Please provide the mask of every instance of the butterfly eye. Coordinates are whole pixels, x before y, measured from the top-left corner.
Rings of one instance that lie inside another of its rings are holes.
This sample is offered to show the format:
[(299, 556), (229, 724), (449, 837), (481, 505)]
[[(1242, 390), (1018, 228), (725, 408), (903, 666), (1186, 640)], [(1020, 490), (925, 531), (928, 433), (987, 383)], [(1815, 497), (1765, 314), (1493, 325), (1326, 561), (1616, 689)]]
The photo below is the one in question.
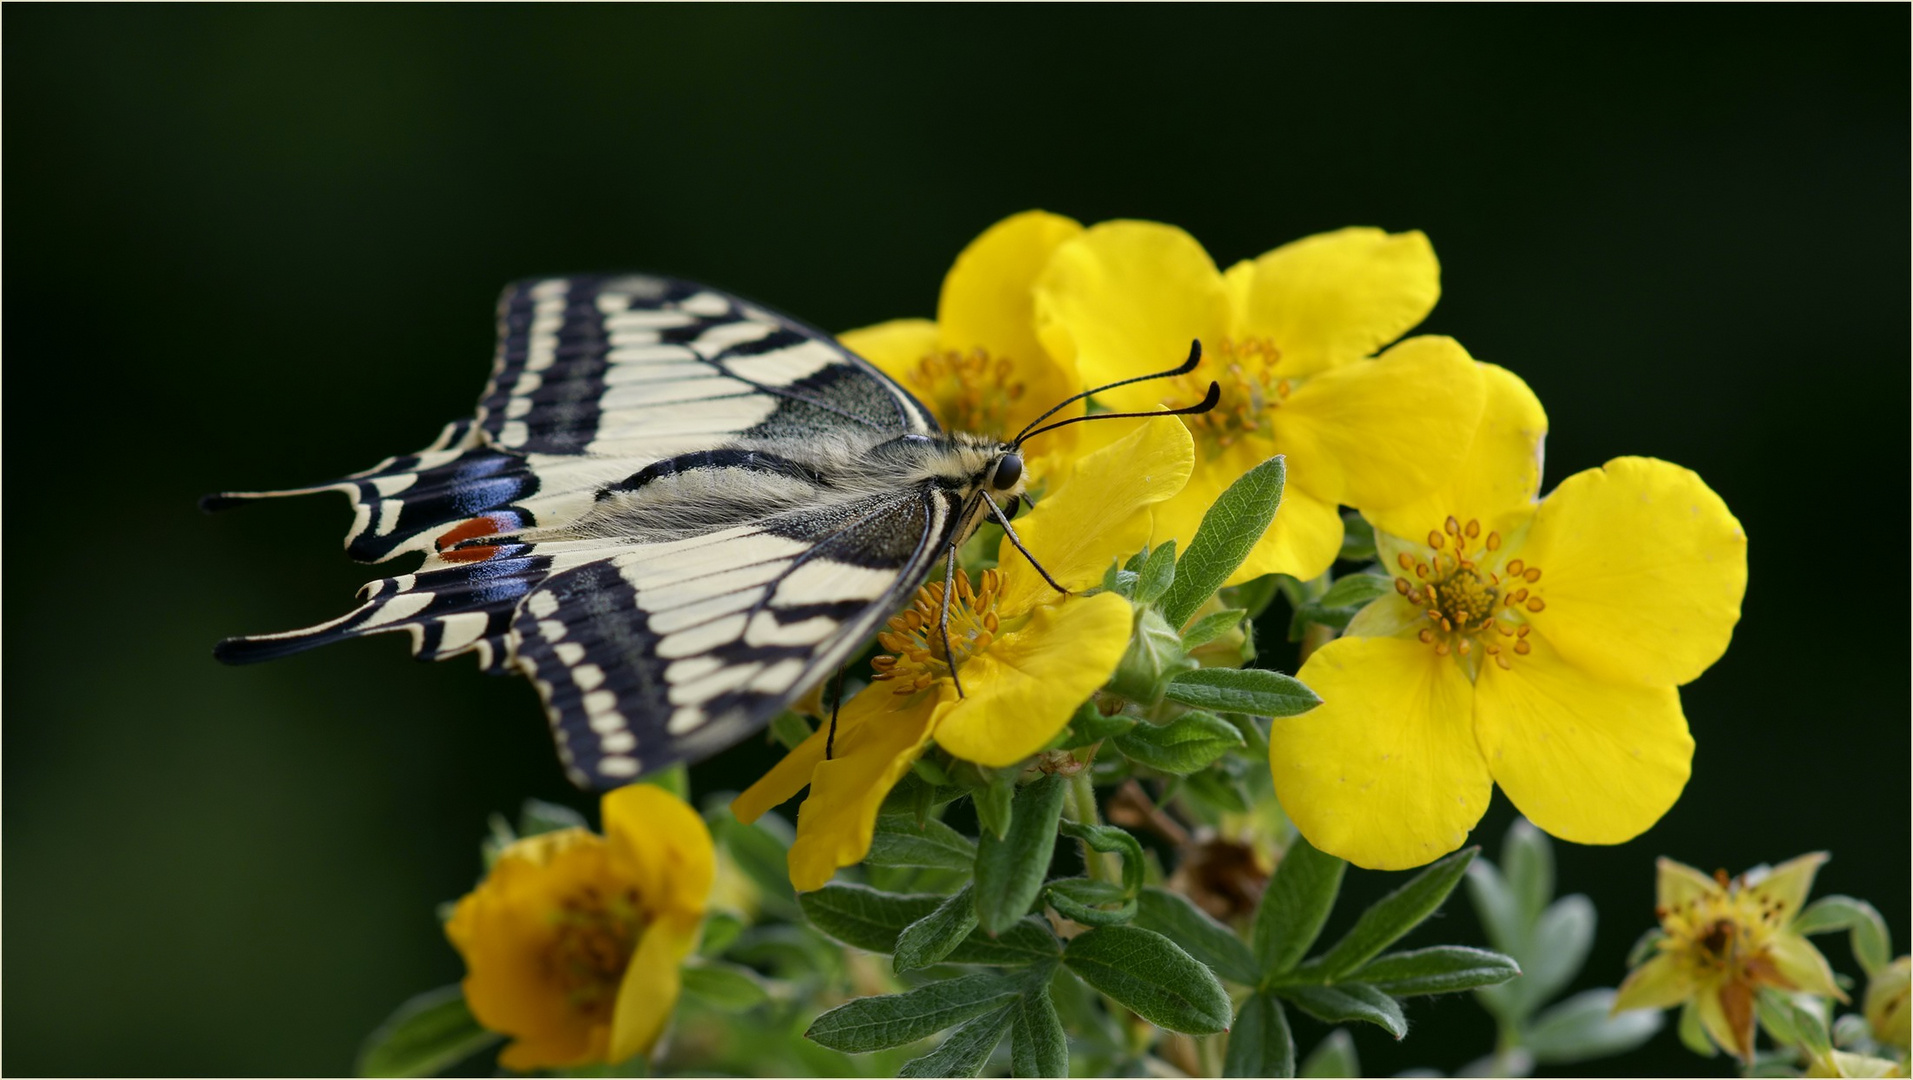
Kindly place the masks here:
[(995, 469), (992, 481), (994, 487), (1000, 491), (1014, 487), (1022, 475), (1023, 463), (1019, 453), (1011, 452), (999, 459)]

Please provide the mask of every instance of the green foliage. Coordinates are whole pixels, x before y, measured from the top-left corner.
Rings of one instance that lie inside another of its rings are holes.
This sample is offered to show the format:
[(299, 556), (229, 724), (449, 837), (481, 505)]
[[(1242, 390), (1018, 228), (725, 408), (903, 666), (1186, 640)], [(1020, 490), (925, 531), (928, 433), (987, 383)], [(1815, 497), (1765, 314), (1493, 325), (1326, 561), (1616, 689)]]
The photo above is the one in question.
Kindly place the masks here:
[(362, 1077), (409, 1077), (430, 1076), (502, 1041), (502, 1037), (481, 1027), (468, 1009), (460, 986), (453, 985), (415, 996), (400, 1006), (366, 1041), (360, 1051), (354, 1072)]
[(1296, 1075), (1296, 1053), (1293, 1036), (1282, 1002), (1270, 994), (1257, 992), (1244, 1001), (1231, 1030), (1222, 1073), (1226, 1077), (1284, 1077)]
[(1094, 928), (1070, 940), (1064, 951), (1064, 962), (1075, 975), (1156, 1026), (1189, 1034), (1214, 1034), (1228, 1028), (1232, 1012), (1227, 994), (1212, 972), (1163, 935), (1131, 925)]
[(1067, 786), (1061, 776), (1049, 775), (1020, 789), (1014, 797), (1012, 819), (1002, 839), (986, 834), (978, 845), (975, 858), (976, 904), (981, 928), (994, 935), (1002, 932), (1028, 912), (1042, 890), (1044, 877), (1050, 865)]
[(1285, 479), (1285, 463), (1279, 455), (1262, 463), (1232, 483), (1206, 513), (1189, 547), (1177, 564), (1174, 583), (1160, 601), (1161, 610), (1171, 625), (1179, 627), (1187, 623), (1196, 610), (1228, 580), (1267, 530), (1280, 503)]
[(1168, 685), (1165, 696), (1172, 701), (1195, 708), (1272, 717), (1289, 717), (1308, 711), (1321, 703), (1321, 698), (1293, 677), (1263, 669), (1199, 668), (1178, 674)]
[(1795, 925), (1796, 932), (1810, 935), (1849, 930), (1853, 954), (1869, 977), (1887, 966), (1893, 959), (1891, 934), (1882, 916), (1869, 902), (1842, 895), (1829, 895), (1816, 900), (1803, 909)]
[(866, 860), (870, 865), (920, 867), (966, 871), (977, 857), (977, 846), (952, 828), (933, 818), (918, 822), (902, 816), (879, 816)]
[(1230, 751), (1244, 745), (1244, 739), (1235, 726), (1209, 712), (1187, 712), (1164, 724), (1140, 722), (1115, 738), (1115, 748), (1125, 756), (1142, 765), (1163, 773), (1186, 774), (1206, 767)]

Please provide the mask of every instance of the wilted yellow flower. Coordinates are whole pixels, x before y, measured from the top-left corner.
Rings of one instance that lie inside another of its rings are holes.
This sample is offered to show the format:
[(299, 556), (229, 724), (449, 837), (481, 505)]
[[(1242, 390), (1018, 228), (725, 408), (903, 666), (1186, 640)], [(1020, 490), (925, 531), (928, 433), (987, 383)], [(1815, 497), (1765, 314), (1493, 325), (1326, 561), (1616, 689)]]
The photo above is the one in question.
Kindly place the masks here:
[(1100, 396), (1113, 407), (1134, 411), (1199, 401), (1212, 379), (1223, 388), (1218, 409), (1184, 418), (1198, 442), (1198, 467), (1182, 494), (1159, 509), (1152, 544), (1173, 538), (1186, 547), (1206, 511), (1233, 480), (1278, 452), (1287, 456), (1287, 481), (1280, 515), (1231, 580), (1233, 584), (1276, 571), (1309, 580), (1329, 568), (1341, 545), (1343, 527), (1337, 504), (1380, 509), (1408, 502), (1455, 469), (1483, 406), (1483, 388), (1468, 356), (1447, 339), (1414, 339), (1370, 361), (1369, 356), (1422, 321), (1439, 297), (1438, 264), (1424, 235), (1356, 227), (1302, 239), (1221, 272), (1196, 240), (1180, 229), (1147, 221), (1101, 223), (1059, 245), (1036, 283), (1036, 317), (1042, 342), (1092, 386), (1156, 371), (1199, 338), (1204, 360), (1187, 376), (1114, 389)]
[[(955, 756), (989, 767), (1009, 766), (1044, 748), (1115, 669), (1131, 637), (1132, 609), (1120, 594), (1060, 597), (1005, 539), (998, 569), (985, 572), (978, 588), (960, 577), (948, 628), (965, 695), (959, 698), (936, 626), (942, 582), (926, 585), (914, 606), (893, 620), (879, 642), (890, 652), (875, 661), (880, 678), (843, 706), (830, 758), (826, 759), (827, 729), (821, 728), (732, 803), (738, 818), (748, 823), (809, 785), (789, 857), (791, 880), (800, 891), (821, 888), (839, 867), (855, 864), (867, 854), (883, 798), (934, 741)], [(1049, 493), (1017, 527), (1026, 545), (1060, 585), (1078, 592), (1098, 583), (1113, 561), (1138, 551), (1150, 532), (1149, 509), (1180, 490), (1194, 465), (1191, 440), (1181, 425), (1141, 420), (1129, 435), (1081, 460), (1072, 478)]]
[(460, 900), (445, 930), (468, 966), (462, 989), (474, 1017), (486, 1028), (513, 1037), (499, 1063), (516, 1071), (621, 1062), (651, 1049), (673, 1011), (680, 985), (679, 966), (696, 945), (713, 877), (713, 845), (704, 823), (687, 805), (659, 787), (640, 783), (608, 792), (601, 801), (604, 837), (576, 827), (523, 838), (503, 850), (480, 886)]
[(1689, 866), (1664, 858), (1658, 860), (1656, 913), (1665, 936), (1657, 943), (1658, 954), (1631, 973), (1619, 989), (1613, 1011), (1667, 1007), (1692, 1001), (1709, 1036), (1716, 1044), (1745, 1060), (1751, 1060), (1756, 1023), (1755, 997), (1762, 986), (1845, 1000), (1823, 955), (1793, 926), (1811, 890), (1813, 879), (1827, 855), (1813, 852), (1763, 872), (1755, 871), (1729, 881), (1724, 871), (1711, 878)]
[(1913, 1039), (1913, 970), (1913, 958), (1903, 955), (1871, 976), (1864, 999), (1864, 1013), (1875, 1040), (1905, 1051)]
[(1643, 832), (1673, 805), (1688, 778), (1693, 746), (1676, 688), (1701, 675), (1727, 648), (1746, 584), (1745, 535), (1721, 499), (1691, 471), (1651, 458), (1621, 458), (1571, 477), (1536, 503), (1545, 415), (1526, 384), (1501, 368), (1479, 364), (1490, 392), (1480, 427), (1458, 441), (1468, 453), (1461, 469), (1411, 502), (1367, 514), (1395, 590), (1359, 612), (1343, 637), (1316, 651), (1297, 674), (1325, 703), (1306, 714), (1273, 722), (1270, 763), (1280, 801), (1314, 846), (1367, 868), (1398, 869), (1421, 865), (1459, 847), (1485, 810), (1497, 782), (1527, 819), (1554, 836), (1585, 844), (1621, 843)]

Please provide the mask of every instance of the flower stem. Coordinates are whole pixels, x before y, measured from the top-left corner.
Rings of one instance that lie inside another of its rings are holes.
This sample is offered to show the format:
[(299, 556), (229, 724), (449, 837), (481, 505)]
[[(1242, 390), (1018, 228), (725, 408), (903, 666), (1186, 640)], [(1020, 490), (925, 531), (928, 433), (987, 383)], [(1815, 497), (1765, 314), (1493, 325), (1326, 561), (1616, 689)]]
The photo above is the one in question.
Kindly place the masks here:
[[(1080, 824), (1101, 825), (1095, 792), (1089, 769), (1085, 768), (1069, 778), (1069, 796), (1064, 805), (1067, 818)], [(1120, 874), (1109, 865), (1109, 858), (1091, 849), (1086, 842), (1079, 842), (1088, 876), (1096, 881), (1120, 882)]]

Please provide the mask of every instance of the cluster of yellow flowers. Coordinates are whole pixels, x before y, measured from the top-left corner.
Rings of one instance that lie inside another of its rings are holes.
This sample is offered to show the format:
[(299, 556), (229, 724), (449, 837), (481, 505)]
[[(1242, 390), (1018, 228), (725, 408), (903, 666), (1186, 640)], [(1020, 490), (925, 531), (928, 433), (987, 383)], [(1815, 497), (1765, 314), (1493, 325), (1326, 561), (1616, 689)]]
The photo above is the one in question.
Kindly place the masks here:
[[(1287, 483), (1279, 514), (1229, 584), (1278, 573), (1309, 581), (1327, 572), (1344, 544), (1343, 506), (1366, 516), (1394, 588), (1308, 659), (1297, 676), (1324, 700), (1313, 712), (1275, 721), (1268, 741), (1275, 794), (1313, 846), (1366, 868), (1418, 867), (1458, 848), (1485, 811), (1494, 783), (1541, 829), (1577, 843), (1617, 843), (1641, 834), (1671, 807), (1687, 781), (1693, 747), (1676, 688), (1696, 678), (1725, 651), (1746, 583), (1745, 535), (1720, 498), (1692, 472), (1658, 460), (1624, 457), (1571, 477), (1539, 499), (1546, 415), (1525, 382), (1442, 336), (1403, 337), (1430, 313), (1440, 293), (1438, 261), (1424, 235), (1355, 227), (1299, 240), (1222, 271), (1187, 232), (1140, 220), (1082, 224), (1035, 211), (998, 222), (963, 250), (943, 283), (936, 320), (898, 320), (844, 334), (841, 340), (916, 394), (948, 429), (1008, 438), (1054, 403), (1085, 388), (1159, 370), (1201, 341), (1202, 364), (1188, 376), (1112, 389), (1099, 404), (1129, 412), (1192, 403), (1212, 379), (1223, 389), (1219, 408), (1181, 421), (1090, 424), (1058, 429), (1028, 461), (1036, 505), (1016, 526), (1027, 549), (1070, 594), (1061, 596), (1005, 541), (996, 566), (951, 597), (950, 656), (930, 638), (940, 584), (889, 624), (873, 683), (843, 705), (834, 736), (820, 729), (733, 804), (746, 823), (808, 788), (788, 862), (793, 885), (811, 891), (868, 854), (882, 801), (931, 745), (987, 768), (1013, 765), (1046, 748), (1119, 666), (1135, 627), (1130, 602), (1112, 592), (1081, 595), (1143, 545), (1189, 544), (1207, 510), (1232, 482), (1273, 455), (1285, 456)], [(696, 815), (655, 789), (635, 786), (606, 798), (607, 836), (541, 836), (508, 850), (449, 926), (471, 968), (467, 1000), (486, 1026), (518, 1036), (502, 1062), (513, 1069), (623, 1059), (656, 1040), (711, 877), (711, 843)]]

